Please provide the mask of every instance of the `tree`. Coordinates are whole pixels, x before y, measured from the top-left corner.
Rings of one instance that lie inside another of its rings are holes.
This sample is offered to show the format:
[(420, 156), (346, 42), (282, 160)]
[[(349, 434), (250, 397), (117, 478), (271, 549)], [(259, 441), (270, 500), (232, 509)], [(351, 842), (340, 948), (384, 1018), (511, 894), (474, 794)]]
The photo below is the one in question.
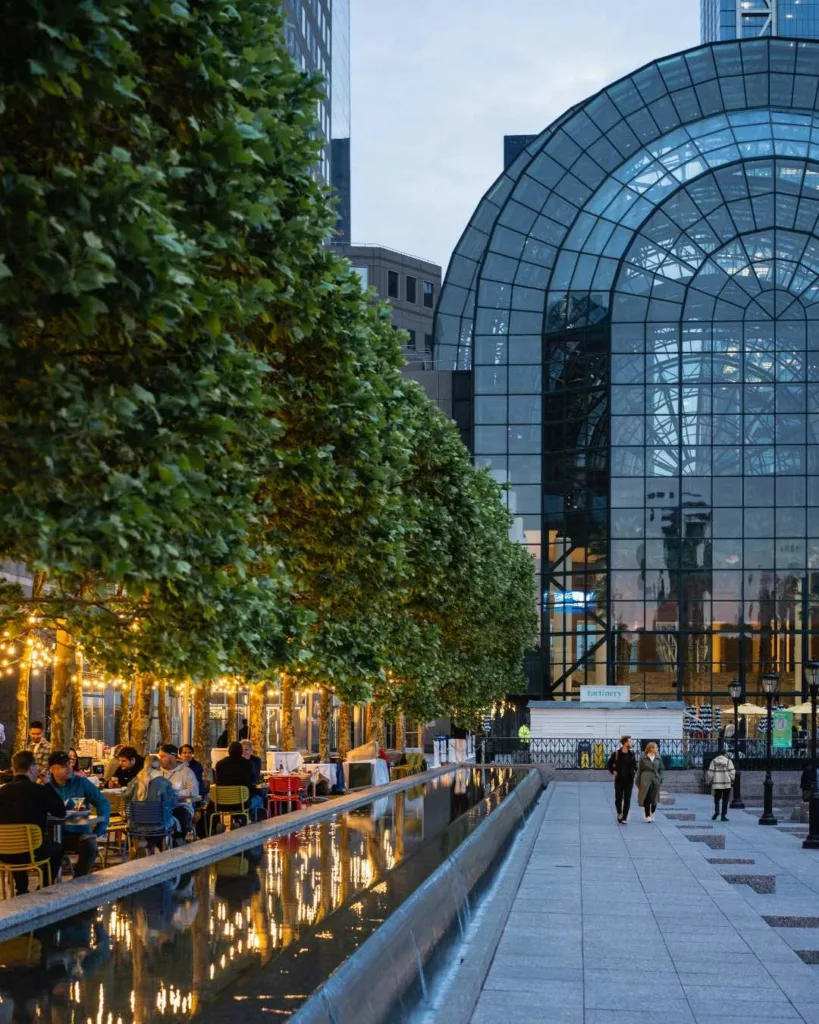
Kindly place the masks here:
[[(232, 636), (251, 618), (271, 625), (257, 645), (290, 629), (286, 579), (275, 549), (250, 532), (264, 509), (258, 490), (281, 429), (275, 414), (282, 397), (265, 383), (267, 369), (250, 337), (266, 331), (276, 312), (274, 298), (318, 242), (309, 207), (325, 200), (309, 173), (318, 150), (308, 122), (318, 88), (293, 68), (278, 37), (282, 23), (268, 9), (244, 0), (229, 19), (220, 0), (199, 3), (92, 0), (85, 4), (19, 3), (12, 30), (0, 40), (0, 161), (4, 178), (0, 272), (0, 552), (47, 576), (48, 592), (7, 602), (2, 617), (18, 620), (34, 607), (106, 656), (106, 668), (121, 667), (130, 657), (127, 629), (136, 622), (153, 643), (140, 639), (142, 656), (199, 676), (214, 676), (230, 664)], [(211, 641), (188, 644), (187, 613), (206, 622)]]

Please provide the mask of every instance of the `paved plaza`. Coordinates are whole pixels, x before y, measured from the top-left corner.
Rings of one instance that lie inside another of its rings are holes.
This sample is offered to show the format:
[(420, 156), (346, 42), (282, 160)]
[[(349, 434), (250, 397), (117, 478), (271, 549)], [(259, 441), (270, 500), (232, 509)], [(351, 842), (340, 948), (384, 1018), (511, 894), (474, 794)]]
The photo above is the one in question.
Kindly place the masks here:
[(611, 784), (559, 782), (554, 783), (546, 814), (475, 1011), (471, 1024), (744, 1024), (792, 1021), (819, 1024), (819, 964), (819, 917), (819, 851), (802, 850), (801, 839), (808, 827), (780, 819), (780, 828), (758, 826), (756, 813), (729, 811), (729, 822), (711, 821), (711, 797), (677, 793), (674, 805), (661, 805), (653, 825), (642, 822), (642, 809), (633, 805), (628, 826), (616, 825)]

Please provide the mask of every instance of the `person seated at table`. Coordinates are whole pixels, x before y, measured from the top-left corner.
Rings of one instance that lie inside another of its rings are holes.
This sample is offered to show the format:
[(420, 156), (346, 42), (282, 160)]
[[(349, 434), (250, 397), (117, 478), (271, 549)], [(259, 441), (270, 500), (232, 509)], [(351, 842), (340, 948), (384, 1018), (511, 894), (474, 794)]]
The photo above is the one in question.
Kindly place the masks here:
[[(50, 859), (51, 881), (56, 883), (62, 860), (63, 850), (61, 845), (53, 841), (48, 821), (49, 816), (61, 819), (65, 818), (66, 810), (65, 804), (50, 785), (38, 785), (39, 768), (33, 752), (26, 750), (14, 754), (11, 761), (13, 774), (12, 781), (0, 788), (0, 825), (32, 824), (40, 828), (43, 836), (42, 844), (34, 851), (34, 860)], [(27, 870), (13, 872), (15, 888), (18, 895), (28, 892), (29, 880)], [(30, 861), (29, 854), (4, 854), (0, 851), (0, 860), (10, 863)], [(48, 880), (47, 873), (43, 867), (44, 881)]]
[(79, 765), (79, 756), (75, 748), (69, 748), (68, 754), (73, 772), (77, 775), (82, 777), (86, 777), (86, 772), (81, 769)]
[[(159, 756), (154, 754), (146, 757), (140, 771), (128, 784), (122, 794), (123, 805), (127, 817), (127, 807), (132, 801), (143, 802), (148, 801), (161, 804), (161, 826), (171, 832), (179, 832), (180, 826), (173, 812), (178, 803), (177, 793), (172, 784), (164, 775)], [(131, 825), (130, 830), (137, 835), (141, 831), (153, 831), (153, 826)], [(158, 841), (147, 838), (146, 841), (149, 848)]]
[(124, 788), (134, 779), (143, 767), (145, 759), (132, 746), (120, 746), (118, 753), (118, 766), (109, 779), (108, 786), (112, 788)]
[(208, 788), (208, 785), (204, 779), (204, 767), (194, 756), (195, 751), (193, 746), (189, 744), (183, 744), (180, 749), (180, 758), (190, 769), (196, 777), (199, 785), (199, 795), (205, 797)]
[(107, 831), (111, 808), (108, 798), (84, 776), (77, 775), (73, 772), (68, 752), (55, 750), (49, 757), (51, 784), (67, 810), (77, 809), (76, 800), (82, 799), (85, 805), (96, 809), (97, 817), (93, 830), (88, 820), (81, 818), (67, 822), (63, 830), (63, 852), (77, 852), (78, 858), (74, 871), (76, 877), (88, 874), (93, 866), (98, 850), (97, 839)]
[(262, 797), (257, 791), (252, 762), (245, 756), (242, 742), (235, 741), (228, 747), (228, 756), (217, 763), (215, 770), (215, 785), (220, 786), (246, 786), (250, 795), (250, 810), (258, 815), (259, 811), (264, 812), (264, 802)]
[(253, 755), (253, 743), (246, 739), (241, 741), (244, 758), (249, 761), (253, 769), (254, 783), (258, 783), (261, 777), (262, 763), (260, 757)]
[(194, 812), (190, 799), (199, 796), (199, 785), (195, 775), (188, 765), (178, 759), (178, 748), (172, 744), (163, 744), (160, 748), (158, 756), (164, 776), (174, 787), (177, 797), (177, 803), (173, 811), (174, 816), (179, 822), (182, 838), (191, 830)]

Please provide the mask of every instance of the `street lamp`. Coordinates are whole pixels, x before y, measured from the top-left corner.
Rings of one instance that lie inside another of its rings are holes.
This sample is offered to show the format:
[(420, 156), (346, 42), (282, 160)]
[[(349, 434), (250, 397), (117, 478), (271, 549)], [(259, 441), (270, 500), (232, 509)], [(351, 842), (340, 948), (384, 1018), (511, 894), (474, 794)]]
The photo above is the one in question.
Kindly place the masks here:
[(759, 820), (759, 825), (777, 825), (777, 820), (773, 813), (772, 749), (772, 733), (773, 729), (772, 714), (772, 706), (777, 687), (778, 679), (776, 673), (767, 673), (762, 676), (761, 685), (766, 698), (767, 710), (766, 755), (766, 773), (763, 787), (764, 791), (764, 800), (763, 813)]
[(813, 774), (813, 788), (809, 805), (809, 834), (803, 841), (803, 848), (819, 848), (819, 792), (817, 792), (817, 748), (816, 741), (817, 719), (817, 699), (819, 695), (819, 662), (809, 662), (804, 666), (809, 679), (809, 686), (811, 702), (811, 759)]
[(734, 705), (734, 741), (733, 745), (735, 776), (733, 791), (733, 798), (730, 805), (731, 809), (744, 809), (745, 805), (741, 798), (741, 775), (739, 767), (739, 705), (742, 695), (742, 683), (738, 680), (733, 680), (728, 687), (729, 693)]

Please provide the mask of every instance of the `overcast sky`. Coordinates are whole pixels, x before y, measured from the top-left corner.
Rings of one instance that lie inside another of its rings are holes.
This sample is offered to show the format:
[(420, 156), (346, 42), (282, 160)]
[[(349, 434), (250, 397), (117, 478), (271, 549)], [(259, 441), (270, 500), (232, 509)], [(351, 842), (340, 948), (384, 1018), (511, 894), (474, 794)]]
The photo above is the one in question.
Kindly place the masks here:
[(444, 267), (478, 201), (502, 170), (503, 134), (536, 134), (572, 105), (652, 59), (699, 43), (699, 0), (352, 0), (352, 242), (375, 242), (441, 263)]

